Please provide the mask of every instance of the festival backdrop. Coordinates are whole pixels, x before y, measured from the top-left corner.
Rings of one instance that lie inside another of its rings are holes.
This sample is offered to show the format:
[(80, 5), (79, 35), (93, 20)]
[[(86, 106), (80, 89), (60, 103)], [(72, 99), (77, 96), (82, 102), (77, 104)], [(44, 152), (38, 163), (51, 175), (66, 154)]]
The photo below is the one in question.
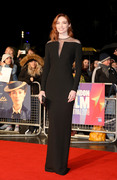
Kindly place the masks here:
[(80, 83), (78, 88), (76, 97), (73, 110), (72, 124), (77, 124), (94, 125), (99, 125), (103, 126), (104, 124), (104, 115), (105, 97), (105, 84), (103, 83)]

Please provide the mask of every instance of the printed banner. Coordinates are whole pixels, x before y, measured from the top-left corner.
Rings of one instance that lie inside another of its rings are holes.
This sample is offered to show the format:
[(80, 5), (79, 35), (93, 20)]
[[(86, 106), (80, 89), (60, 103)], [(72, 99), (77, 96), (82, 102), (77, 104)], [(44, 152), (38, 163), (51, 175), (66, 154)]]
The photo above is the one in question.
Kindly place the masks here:
[(30, 86), (25, 82), (17, 81), (13, 81), (8, 83), (4, 82), (0, 82), (0, 118), (18, 119), (26, 120), (30, 120), (31, 112), (31, 103)]
[(99, 125), (104, 126), (104, 114), (105, 96), (105, 84), (103, 83), (80, 83), (79, 87), (77, 91), (77, 95), (75, 101), (73, 111), (72, 124), (77, 124), (94, 125)]

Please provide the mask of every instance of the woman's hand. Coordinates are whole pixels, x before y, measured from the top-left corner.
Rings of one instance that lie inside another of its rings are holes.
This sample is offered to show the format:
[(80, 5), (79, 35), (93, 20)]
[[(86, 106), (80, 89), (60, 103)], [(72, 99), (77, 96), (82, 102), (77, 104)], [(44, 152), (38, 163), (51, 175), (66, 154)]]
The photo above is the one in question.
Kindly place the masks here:
[(0, 66), (4, 66), (5, 64), (5, 63), (0, 61)]
[(17, 58), (20, 58), (18, 57), (22, 54), (21, 50), (18, 50)]
[(76, 91), (72, 90), (71, 90), (68, 97), (68, 102), (71, 102), (75, 100), (76, 96)]
[(30, 77), (30, 81), (33, 82), (34, 80), (34, 78), (32, 77)]
[(45, 96), (46, 98), (45, 91), (40, 91), (39, 96), (39, 100), (41, 104), (43, 103), (42, 100), (42, 96)]

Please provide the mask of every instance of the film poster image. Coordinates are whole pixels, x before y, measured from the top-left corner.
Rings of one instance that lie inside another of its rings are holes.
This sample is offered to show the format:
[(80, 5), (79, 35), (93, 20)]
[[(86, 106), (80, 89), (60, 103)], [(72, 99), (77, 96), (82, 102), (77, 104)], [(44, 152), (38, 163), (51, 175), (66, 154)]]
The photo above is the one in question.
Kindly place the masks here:
[(78, 124), (93, 125), (97, 125), (104, 126), (104, 116), (105, 98), (105, 87), (104, 83), (80, 83), (79, 87), (77, 91), (77, 94), (74, 105), (73, 112), (72, 120), (72, 124)]
[(30, 120), (31, 112), (31, 103), (30, 86), (25, 82), (17, 81), (13, 81), (8, 83), (4, 82), (0, 82), (0, 118), (16, 119), (29, 120)]

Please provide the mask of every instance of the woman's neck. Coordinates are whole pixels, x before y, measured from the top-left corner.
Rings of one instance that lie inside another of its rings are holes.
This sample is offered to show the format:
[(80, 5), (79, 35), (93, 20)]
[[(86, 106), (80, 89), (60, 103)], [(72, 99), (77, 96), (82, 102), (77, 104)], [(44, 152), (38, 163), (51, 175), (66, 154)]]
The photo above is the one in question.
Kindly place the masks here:
[(59, 34), (59, 38), (58, 36), (59, 39), (64, 39), (62, 40), (69, 38), (69, 35), (67, 34)]

